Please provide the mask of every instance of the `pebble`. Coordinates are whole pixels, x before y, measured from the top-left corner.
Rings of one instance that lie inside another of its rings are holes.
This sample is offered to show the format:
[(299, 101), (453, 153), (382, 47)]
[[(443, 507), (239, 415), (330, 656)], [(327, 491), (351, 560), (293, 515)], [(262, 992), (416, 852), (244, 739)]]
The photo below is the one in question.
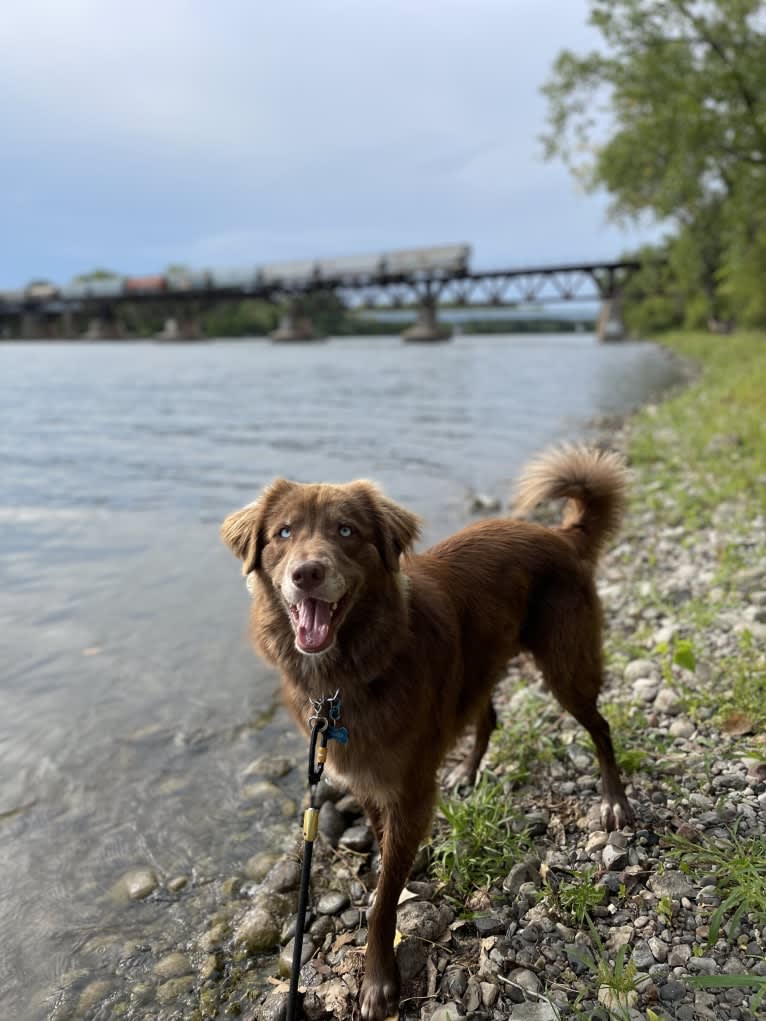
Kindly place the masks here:
[(189, 959), (183, 954), (179, 952), (175, 952), (162, 957), (155, 965), (153, 969), (153, 974), (161, 979), (167, 979), (187, 975), (191, 970), (191, 965)]
[(539, 885), (540, 881), (539, 862), (528, 860), (513, 866), (502, 884), (503, 890), (515, 898), (518, 895), (521, 887), (524, 883), (530, 882)]
[(649, 889), (658, 897), (670, 897), (674, 899), (679, 899), (683, 897), (690, 897), (694, 895), (694, 888), (684, 874), (676, 871), (666, 871), (652, 876), (647, 884)]
[(491, 916), (478, 916), (473, 921), (479, 936), (484, 937), (505, 932), (506, 924), (502, 919)]
[(254, 760), (243, 770), (242, 777), (247, 778), (255, 776), (271, 780), (283, 778), (294, 766), (290, 759), (278, 756), (263, 755)]
[(78, 1000), (78, 1013), (85, 1014), (91, 1011), (111, 992), (112, 984), (110, 980), (100, 979), (92, 982), (83, 989)]
[(355, 825), (345, 830), (338, 841), (338, 845), (352, 851), (361, 852), (369, 851), (373, 843), (373, 835), (370, 829), (365, 825)]
[(625, 680), (629, 683), (633, 683), (641, 679), (659, 679), (659, 669), (652, 661), (644, 659), (638, 659), (629, 662), (626, 667), (624, 673)]
[(346, 830), (346, 820), (344, 816), (333, 802), (328, 800), (324, 802), (321, 806), (319, 814), (319, 831), (328, 841), (332, 846), (336, 846), (341, 837)]
[(235, 942), (246, 946), (251, 953), (263, 952), (274, 949), (279, 943), (282, 921), (266, 906), (255, 906), (241, 920), (234, 934)]
[(696, 974), (701, 974), (712, 975), (716, 973), (717, 969), (717, 962), (712, 958), (703, 956), (699, 957), (691, 956), (688, 961), (687, 967), (689, 972)]
[(507, 978), (526, 992), (536, 994), (541, 990), (541, 983), (539, 978), (536, 973), (528, 969), (520, 968), (514, 968), (508, 974)]
[(275, 864), (264, 878), (263, 883), (264, 889), (278, 893), (282, 893), (296, 890), (300, 884), (302, 867), (300, 863), (292, 858), (283, 858)]
[(661, 939), (656, 937), (650, 937), (648, 943), (654, 958), (658, 963), (664, 963), (668, 960), (669, 950), (667, 943)]
[(602, 860), (604, 865), (608, 870), (613, 871), (619, 870), (625, 867), (628, 863), (628, 856), (627, 851), (622, 848), (616, 847), (611, 844), (607, 844), (602, 851)]
[(676, 1002), (684, 998), (686, 994), (686, 988), (680, 981), (671, 980), (659, 987), (659, 995), (660, 999), (666, 1002)]
[[(295, 940), (293, 937), (285, 946), (280, 953), (278, 961), (278, 971), (281, 976), (285, 978), (290, 977), (292, 970), (292, 963), (295, 944)], [(301, 952), (301, 967), (307, 963), (314, 955), (316, 948), (312, 940), (304, 936)]]
[(196, 980), (194, 975), (189, 975), (173, 978), (165, 982), (158, 986), (156, 994), (158, 1002), (163, 1004), (170, 1003), (175, 1004), (194, 988)]
[(682, 702), (678, 694), (672, 689), (666, 687), (659, 690), (654, 700), (654, 708), (659, 712), (669, 715), (674, 715), (679, 713), (682, 708)]
[(321, 896), (315, 907), (319, 915), (336, 915), (343, 911), (349, 904), (349, 898), (347, 894), (337, 891), (329, 891)]
[(255, 882), (261, 882), (276, 863), (282, 858), (280, 854), (273, 852), (261, 852), (248, 859), (243, 868), (244, 875)]
[(652, 679), (643, 678), (636, 681), (633, 685), (633, 693), (636, 699), (642, 702), (649, 703), (654, 701), (657, 695), (659, 688), (659, 682)]
[(113, 888), (113, 893), (118, 899), (127, 898), (134, 900), (144, 899), (152, 893), (157, 887), (159, 882), (155, 872), (150, 868), (136, 868), (124, 874)]
[(694, 725), (688, 718), (681, 717), (674, 720), (670, 725), (667, 732), (674, 737), (687, 738), (691, 737), (696, 729)]

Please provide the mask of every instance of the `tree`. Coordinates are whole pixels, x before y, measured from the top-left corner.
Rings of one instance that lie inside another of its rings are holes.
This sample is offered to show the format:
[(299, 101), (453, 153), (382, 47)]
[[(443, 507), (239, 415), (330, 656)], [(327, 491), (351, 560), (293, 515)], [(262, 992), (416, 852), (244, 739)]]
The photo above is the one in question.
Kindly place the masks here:
[(558, 56), (551, 79), (542, 89), (548, 100), (548, 131), (543, 140), (547, 158), (562, 157), (589, 189), (606, 188), (612, 197), (611, 214), (616, 219), (635, 219), (647, 214), (669, 223), (677, 233), (670, 252), (699, 311), (715, 316), (734, 304), (745, 320), (766, 320), (763, 268), (766, 264), (766, 20), (761, 0), (591, 0), (590, 22), (602, 35), (606, 47), (581, 57), (566, 50)]

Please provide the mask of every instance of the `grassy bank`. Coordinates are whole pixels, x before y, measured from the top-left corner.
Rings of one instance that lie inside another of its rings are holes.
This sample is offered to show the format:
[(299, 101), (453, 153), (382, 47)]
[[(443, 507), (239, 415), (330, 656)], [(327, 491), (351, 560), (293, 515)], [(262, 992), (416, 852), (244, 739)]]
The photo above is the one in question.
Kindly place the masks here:
[[(602, 566), (601, 583), (607, 618), (607, 688), (602, 699), (639, 819), (637, 834), (607, 856), (581, 793), (589, 788), (592, 750), (580, 731), (535, 687), (535, 672), (526, 664), (513, 668), (497, 704), (503, 725), (493, 738), (488, 768), (474, 794), (445, 801), (434, 841), (434, 873), (455, 908), (467, 916), (507, 912), (509, 881), (500, 890), (500, 877), (526, 859), (540, 866), (508, 915), (529, 928), (530, 920), (575, 932), (569, 964), (557, 962), (555, 934), (528, 953), (523, 942), (510, 940), (509, 957), (518, 965), (532, 965), (563, 1016), (634, 1018), (758, 1017), (766, 994), (766, 841), (763, 836), (766, 804), (766, 434), (766, 335), (753, 333), (724, 337), (682, 333), (664, 338), (667, 348), (698, 366), (696, 379), (675, 396), (636, 415), (616, 441), (626, 451), (633, 473), (629, 511), (622, 536)], [(662, 886), (666, 872), (690, 884), (683, 897)]]

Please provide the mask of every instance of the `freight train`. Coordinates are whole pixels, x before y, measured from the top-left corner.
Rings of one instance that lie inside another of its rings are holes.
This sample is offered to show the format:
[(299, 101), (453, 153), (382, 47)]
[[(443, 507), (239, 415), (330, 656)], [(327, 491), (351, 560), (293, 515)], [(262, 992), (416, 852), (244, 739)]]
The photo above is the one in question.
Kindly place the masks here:
[(241, 268), (200, 270), (172, 269), (163, 274), (139, 276), (112, 276), (73, 281), (60, 287), (47, 283), (35, 283), (22, 290), (0, 292), (0, 305), (38, 304), (58, 300), (85, 300), (159, 296), (165, 294), (195, 293), (211, 291), (233, 291), (247, 293), (289, 292), (312, 289), (325, 285), (329, 287), (410, 279), (443, 278), (467, 274), (471, 249), (468, 244), (456, 244), (425, 248), (396, 250), (368, 256), (330, 258), (276, 263)]

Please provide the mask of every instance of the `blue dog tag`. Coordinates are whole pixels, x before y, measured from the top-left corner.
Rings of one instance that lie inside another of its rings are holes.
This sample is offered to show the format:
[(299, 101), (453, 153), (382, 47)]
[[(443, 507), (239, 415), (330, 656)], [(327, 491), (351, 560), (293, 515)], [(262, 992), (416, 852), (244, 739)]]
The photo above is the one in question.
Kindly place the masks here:
[(348, 730), (344, 727), (329, 726), (326, 732), (327, 738), (329, 740), (335, 740), (342, 744), (346, 744), (348, 741)]

